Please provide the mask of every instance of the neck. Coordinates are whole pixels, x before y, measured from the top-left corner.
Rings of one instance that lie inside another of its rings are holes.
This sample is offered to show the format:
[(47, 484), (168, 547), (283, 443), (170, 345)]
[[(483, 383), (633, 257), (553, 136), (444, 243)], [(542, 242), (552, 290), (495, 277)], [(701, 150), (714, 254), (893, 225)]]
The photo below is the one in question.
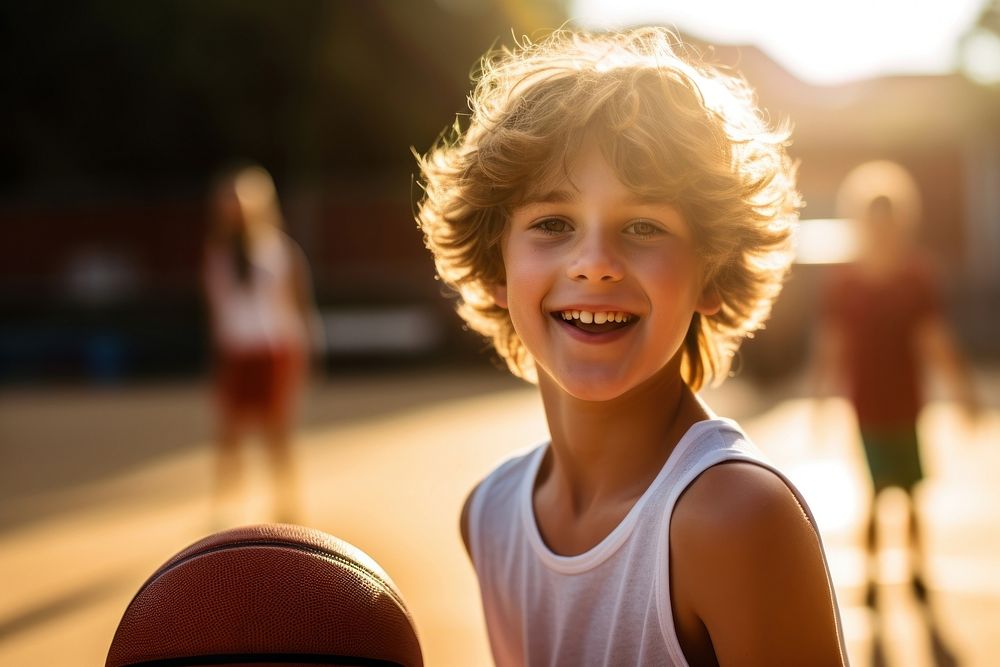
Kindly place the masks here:
[(661, 468), (679, 440), (692, 424), (710, 417), (710, 413), (680, 377), (680, 358), (678, 354), (677, 359), (645, 383), (610, 401), (597, 402), (580, 400), (565, 392), (549, 377), (539, 370), (539, 383), (552, 439), (551, 455), (539, 475), (539, 482), (550, 474), (554, 483), (574, 499), (574, 505), (586, 505), (609, 496), (638, 496), (646, 489)]

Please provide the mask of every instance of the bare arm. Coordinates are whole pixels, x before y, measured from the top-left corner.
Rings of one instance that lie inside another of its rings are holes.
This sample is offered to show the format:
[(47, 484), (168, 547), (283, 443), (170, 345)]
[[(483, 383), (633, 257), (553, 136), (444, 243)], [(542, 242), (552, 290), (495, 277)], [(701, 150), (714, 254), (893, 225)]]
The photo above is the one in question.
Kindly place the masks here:
[(470, 511), (472, 500), (478, 488), (478, 484), (468, 495), (465, 500), (462, 509), (460, 517), (460, 532), (465, 549), (471, 561), (472, 554), (471, 553), (469, 529)]
[(307, 319), (315, 309), (315, 305), (313, 297), (311, 272), (305, 254), (297, 244), (289, 239), (289, 244), (294, 260), (294, 270), (293, 274), (296, 303), (303, 318)]
[(838, 402), (830, 400), (833, 396), (846, 396), (846, 375), (844, 367), (846, 361), (845, 342), (845, 335), (841, 327), (828, 320), (822, 323), (813, 340), (810, 363), (807, 374), (807, 395), (814, 399), (807, 403), (807, 418), (810, 432), (817, 434), (817, 444), (823, 446), (830, 445), (841, 446), (841, 439), (830, 437), (829, 434), (840, 432), (843, 416)]
[(817, 534), (800, 504), (782, 480), (768, 470), (751, 463), (733, 462), (712, 467), (693, 483), (677, 505), (671, 527), (671, 582), (677, 582), (677, 610), (691, 609), (708, 633), (719, 666), (770, 667), (801, 665), (839, 667), (845, 664), (833, 592), (830, 586)]
[(819, 400), (842, 392), (843, 373), (841, 369), (844, 362), (844, 335), (840, 328), (834, 323), (828, 321), (822, 323), (813, 341), (808, 378), (810, 394)]
[(295, 303), (307, 334), (311, 351), (317, 355), (322, 355), (325, 351), (325, 337), (323, 332), (322, 321), (314, 297), (312, 277), (308, 261), (300, 246), (290, 238), (286, 238), (286, 243), (289, 249), (293, 262), (292, 278)]
[(923, 322), (917, 332), (917, 344), (920, 355), (934, 367), (942, 372), (954, 395), (970, 416), (978, 415), (980, 408), (969, 370), (950, 329), (944, 319), (934, 315)]

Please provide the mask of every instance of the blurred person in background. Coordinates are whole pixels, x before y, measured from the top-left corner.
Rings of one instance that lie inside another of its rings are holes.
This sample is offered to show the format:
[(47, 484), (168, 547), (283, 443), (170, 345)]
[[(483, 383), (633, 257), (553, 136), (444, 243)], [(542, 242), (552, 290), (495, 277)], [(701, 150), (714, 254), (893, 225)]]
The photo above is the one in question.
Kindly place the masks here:
[(282, 230), (283, 222), (274, 182), (266, 170), (255, 165), (227, 172), (217, 180), (211, 196), (211, 219), (205, 248), (203, 274), (214, 352), (218, 415), (217, 456), (215, 478), (215, 520), (220, 526), (237, 521), (242, 489), (243, 466), (239, 443), (250, 427), (258, 427), (266, 444), (275, 497), (274, 520), (294, 523), (298, 516), (298, 496), (292, 449), (292, 436), (297, 404), (306, 378), (311, 342), (317, 329), (309, 269), (303, 250)]
[(815, 384), (818, 396), (824, 396), (839, 384), (845, 391), (855, 411), (874, 492), (867, 524), (868, 574), (865, 599), (868, 606), (876, 607), (877, 499), (883, 491), (894, 486), (904, 491), (908, 500), (908, 533), (912, 591), (920, 603), (926, 606), (927, 594), (923, 573), (924, 555), (920, 522), (913, 491), (924, 476), (918, 444), (917, 419), (923, 404), (923, 371), (930, 366), (939, 371), (970, 416), (979, 412), (968, 371), (946, 320), (940, 292), (930, 258), (917, 249), (912, 236), (920, 214), (920, 197), (915, 182), (900, 165), (878, 160), (856, 167), (845, 179), (837, 199), (841, 214), (857, 223), (860, 252), (856, 262), (838, 267), (826, 286), (822, 301), (820, 328), (816, 342)]

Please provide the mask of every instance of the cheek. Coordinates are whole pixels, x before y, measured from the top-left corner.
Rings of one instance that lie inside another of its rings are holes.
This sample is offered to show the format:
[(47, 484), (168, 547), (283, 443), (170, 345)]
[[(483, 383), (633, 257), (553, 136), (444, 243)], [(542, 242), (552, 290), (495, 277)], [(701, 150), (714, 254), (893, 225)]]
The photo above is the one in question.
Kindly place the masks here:
[(670, 328), (676, 324), (686, 330), (691, 318), (697, 312), (701, 312), (700, 303), (700, 292), (694, 282), (686, 277), (668, 274), (660, 277), (659, 287), (656, 292), (649, 295), (654, 314), (658, 315), (657, 320), (661, 325)]
[(552, 274), (552, 269), (546, 255), (529, 246), (511, 244), (506, 250), (505, 257), (507, 294), (509, 299), (515, 300), (516, 307), (520, 298), (531, 297), (543, 290), (545, 285)]
[(671, 253), (670, 257), (665, 261), (661, 258), (649, 262), (643, 269), (649, 289), (657, 294), (670, 296), (672, 301), (686, 304), (694, 302), (698, 293), (697, 267), (692, 257), (686, 253)]

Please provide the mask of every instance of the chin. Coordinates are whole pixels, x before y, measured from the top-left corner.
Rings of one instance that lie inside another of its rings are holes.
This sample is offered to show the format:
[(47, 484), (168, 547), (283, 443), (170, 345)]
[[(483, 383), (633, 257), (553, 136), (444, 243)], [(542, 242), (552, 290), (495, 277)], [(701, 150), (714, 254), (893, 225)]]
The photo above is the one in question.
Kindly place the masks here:
[(540, 370), (539, 377), (540, 384), (543, 380), (548, 384), (553, 385), (561, 392), (578, 400), (593, 402), (604, 402), (621, 398), (644, 387), (656, 391), (655, 386), (665, 381), (669, 383), (674, 378), (679, 378), (680, 358), (676, 357), (660, 365), (653, 362), (638, 365), (628, 364), (624, 359), (619, 363), (587, 364), (576, 361), (563, 367), (558, 365)]
[(617, 399), (641, 383), (623, 376), (618, 368), (607, 372), (594, 372), (584, 373), (578, 372), (562, 373), (555, 376), (555, 381), (562, 391), (577, 400), (592, 402), (602, 402)]

